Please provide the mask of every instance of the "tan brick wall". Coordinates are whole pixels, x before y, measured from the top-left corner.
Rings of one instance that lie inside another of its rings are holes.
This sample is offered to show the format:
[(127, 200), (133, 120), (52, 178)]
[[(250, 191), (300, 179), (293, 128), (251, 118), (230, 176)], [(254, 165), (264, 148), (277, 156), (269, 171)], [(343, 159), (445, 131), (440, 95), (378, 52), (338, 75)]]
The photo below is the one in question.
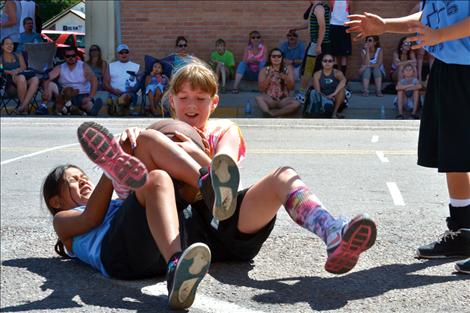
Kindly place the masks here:
[[(195, 55), (207, 61), (216, 39), (223, 38), (227, 43), (228, 49), (234, 52), (237, 63), (242, 58), (243, 50), (247, 43), (249, 31), (256, 29), (261, 33), (264, 41), (269, 48), (277, 46), (284, 40), (286, 32), (290, 28), (302, 25), (304, 21), (302, 16), (309, 3), (308, 1), (263, 1), (259, 0), (245, 1), (159, 1), (121, 0), (121, 20), (122, 42), (129, 45), (134, 60), (142, 64), (145, 53), (162, 58), (173, 51), (176, 37), (183, 34), (188, 40), (190, 49)], [(362, 1), (356, 0), (353, 5), (353, 13), (368, 11), (386, 17), (395, 17), (407, 14), (417, 1), (412, 0)], [(400, 35), (385, 34), (380, 38), (385, 51), (384, 56), (384, 62), (388, 72), (393, 51)], [(353, 54), (350, 58), (349, 78), (357, 78), (356, 70), (360, 62), (359, 58), (360, 44), (353, 44)], [(307, 43), (308, 39), (308, 30), (299, 32), (301, 40)]]

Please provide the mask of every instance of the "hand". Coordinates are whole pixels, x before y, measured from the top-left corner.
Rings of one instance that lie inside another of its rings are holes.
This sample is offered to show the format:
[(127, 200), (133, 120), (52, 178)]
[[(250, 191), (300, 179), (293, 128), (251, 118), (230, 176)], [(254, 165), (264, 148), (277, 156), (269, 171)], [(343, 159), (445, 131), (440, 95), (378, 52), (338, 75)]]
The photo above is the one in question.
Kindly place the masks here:
[(322, 52), (321, 44), (319, 44), (317, 43), (315, 51), (316, 51), (316, 55), (319, 56)]
[(326, 98), (333, 100), (334, 100), (335, 96), (334, 94), (329, 94), (331, 95), (327, 95)]
[(137, 145), (137, 141), (136, 143), (137, 138), (143, 130), (144, 129), (142, 129), (138, 127), (132, 127), (125, 129), (120, 135), (119, 139), (119, 143), (123, 146), (127, 140), (130, 144), (132, 149), (135, 149)]
[(353, 41), (357, 41), (360, 39), (370, 35), (379, 35), (385, 33), (385, 22), (380, 16), (365, 12), (364, 12), (363, 16), (359, 14), (347, 16), (351, 20), (343, 25), (350, 27), (346, 31), (348, 34), (353, 32), (358, 33), (353, 39)]
[[(198, 160), (198, 154), (201, 150), (189, 137), (177, 131), (175, 131), (175, 138), (181, 141), (179, 142), (174, 142), (178, 145), (192, 157), (196, 160)], [(204, 151), (207, 155), (206, 151)]]
[(431, 28), (425, 25), (418, 21), (408, 22), (408, 31), (411, 33), (416, 33), (416, 35), (408, 38), (405, 40), (412, 43), (411, 49), (416, 50), (424, 47), (425, 46), (433, 46), (442, 42), (439, 35), (439, 31)]

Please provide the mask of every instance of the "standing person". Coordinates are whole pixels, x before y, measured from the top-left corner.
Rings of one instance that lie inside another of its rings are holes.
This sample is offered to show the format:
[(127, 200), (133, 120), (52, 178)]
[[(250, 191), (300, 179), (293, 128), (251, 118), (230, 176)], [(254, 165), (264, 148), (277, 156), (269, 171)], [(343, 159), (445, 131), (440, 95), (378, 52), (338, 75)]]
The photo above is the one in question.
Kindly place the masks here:
[(285, 64), (284, 60), (284, 56), (281, 50), (277, 48), (275, 48), (270, 51), (267, 65), (260, 71), (258, 80), (259, 90), (262, 94), (256, 97), (256, 102), (262, 111), (272, 117), (277, 117), (286, 116), (294, 113), (299, 109), (300, 104), (297, 100), (290, 96), (290, 93), (294, 88), (295, 83), (293, 66)]
[(297, 82), (300, 78), (300, 72), (302, 63), (305, 53), (305, 46), (302, 42), (298, 40), (298, 34), (294, 31), (289, 31), (287, 35), (287, 41), (281, 44), (280, 49), (284, 55), (284, 61), (287, 65), (291, 65), (294, 69), (294, 77)]
[(324, 1), (316, 0), (310, 0), (310, 8), (305, 13), (303, 18), (309, 21), (301, 26), (291, 29), (293, 31), (309, 29), (310, 35), (310, 42), (307, 48), (302, 65), (301, 82), (300, 92), (297, 96), (299, 100), (303, 103), (305, 99), (304, 94), (317, 67), (317, 58), (320, 54), (328, 52), (330, 49), (330, 8)]
[(239, 64), (236, 70), (236, 73), (232, 91), (235, 94), (239, 93), (239, 85), (242, 79), (245, 78), (253, 81), (257, 81), (260, 70), (264, 67), (267, 57), (267, 49), (263, 42), (262, 43), (261, 34), (257, 31), (253, 31), (249, 33), (249, 37), (248, 44), (244, 51), (243, 60)]
[[(35, 22), (36, 14), (36, 5), (35, 1), (31, 0), (21, 0), (20, 2), (19, 0), (21, 7), (21, 17), (20, 21), (24, 21), (24, 19), (28, 17), (32, 19), (33, 24), (33, 28), (32, 29), (36, 30), (36, 20)], [(20, 25), (20, 33), (23, 33), (25, 30), (24, 23)]]
[(346, 76), (347, 66), (347, 58), (351, 55), (352, 47), (350, 34), (346, 32), (347, 27), (343, 26), (345, 22), (349, 21), (347, 17), (350, 13), (352, 0), (330, 0), (331, 10), (330, 30), (331, 46), (331, 53), (336, 59), (335, 63), (339, 66), (342, 73)]
[(5, 0), (4, 6), (0, 20), (0, 40), (2, 40), (7, 37), (8, 37), (13, 41), (14, 45), (14, 50), (15, 52), (19, 44), (20, 39), (20, 35), (21, 13), (21, 8), (20, 1), (14, 0)]
[(211, 53), (210, 61), (209, 63), (212, 67), (216, 75), (218, 81), (221, 80), (221, 93), (224, 93), (226, 89), (226, 80), (233, 76), (235, 67), (235, 61), (234, 56), (232, 52), (226, 49), (226, 42), (222, 39), (218, 39), (215, 43), (216, 50)]
[[(421, 118), (418, 146), (418, 165), (435, 168), (446, 174), (447, 185), (450, 199), (449, 204), (450, 217), (446, 219), (448, 228), (440, 240), (417, 248), (417, 256), (423, 258), (437, 258), (461, 256), (470, 256), (470, 150), (470, 108), (468, 100), (470, 96), (470, 43), (470, 1), (423, 1), (420, 12), (400, 18), (385, 18), (369, 13), (362, 15), (352, 15), (346, 25), (350, 27), (349, 32), (358, 32), (356, 39), (371, 35), (378, 35), (384, 33), (417, 33), (409, 38), (414, 50), (424, 47), (431, 54), (435, 57), (426, 91), (425, 101)], [(456, 270), (470, 274), (470, 258), (456, 264)]]
[(40, 35), (34, 31), (33, 23), (33, 19), (29, 17), (26, 17), (23, 21), (24, 30), (25, 31), (20, 34), (20, 40), (19, 45), (17, 49), (18, 52), (23, 52), (24, 50), (24, 44), (29, 43), (37, 43), (42, 42), (42, 39)]
[(378, 36), (366, 36), (364, 46), (361, 52), (362, 65), (359, 69), (359, 73), (361, 77), (363, 86), (363, 91), (362, 95), (367, 97), (369, 94), (369, 85), (371, 76), (373, 76), (376, 88), (376, 97), (383, 97), (382, 90), (382, 81), (385, 75), (385, 71), (383, 63), (383, 51), (380, 44), (380, 40)]

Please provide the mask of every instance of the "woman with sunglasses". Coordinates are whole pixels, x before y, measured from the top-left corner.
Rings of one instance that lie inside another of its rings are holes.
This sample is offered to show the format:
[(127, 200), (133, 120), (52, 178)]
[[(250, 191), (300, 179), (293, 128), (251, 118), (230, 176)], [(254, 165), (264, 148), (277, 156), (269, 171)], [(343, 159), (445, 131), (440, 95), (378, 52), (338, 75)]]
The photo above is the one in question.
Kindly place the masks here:
[(232, 92), (236, 93), (240, 92), (238, 88), (241, 80), (244, 78), (249, 80), (256, 81), (261, 68), (263, 68), (266, 62), (267, 50), (261, 39), (261, 34), (257, 31), (252, 31), (249, 35), (249, 40), (248, 45), (245, 49), (243, 59), (239, 64), (236, 71), (236, 74)]
[(332, 54), (324, 54), (322, 60), (321, 70), (314, 73), (313, 80), (313, 86), (316, 92), (320, 94), (324, 98), (324, 102), (333, 102), (334, 104), (332, 115), (331, 118), (345, 118), (338, 111), (340, 107), (344, 102), (345, 98), (345, 88), (347, 80), (343, 73), (340, 70), (334, 69), (334, 58)]
[(385, 71), (383, 63), (383, 53), (378, 36), (366, 36), (365, 43), (361, 53), (362, 60), (362, 64), (359, 70), (359, 73), (362, 79), (363, 85), (363, 96), (369, 96), (369, 85), (372, 74), (373, 75), (376, 88), (376, 96), (383, 97), (382, 90), (382, 80), (385, 75)]
[[(393, 61), (390, 72), (390, 76), (393, 82), (396, 83), (402, 79), (402, 70), (406, 64), (412, 64), (415, 68), (417, 64), (415, 52), (411, 48), (411, 42), (406, 41), (406, 37), (402, 37), (399, 41), (397, 49), (393, 54)], [(416, 67), (415, 69), (416, 73), (417, 71)]]
[(98, 45), (94, 44), (90, 46), (88, 53), (89, 58), (86, 62), (91, 68), (97, 78), (98, 82), (98, 91), (103, 90), (103, 84), (104, 78), (108, 75), (108, 65), (106, 61), (102, 59), (102, 54), (101, 49)]
[(256, 97), (256, 102), (262, 111), (272, 117), (278, 117), (293, 114), (300, 108), (300, 102), (289, 96), (290, 92), (294, 89), (295, 85), (294, 74), (294, 68), (290, 65), (286, 65), (284, 61), (284, 56), (281, 50), (277, 48), (275, 48), (270, 51), (267, 66), (260, 70), (258, 82), (259, 90), (262, 94)]

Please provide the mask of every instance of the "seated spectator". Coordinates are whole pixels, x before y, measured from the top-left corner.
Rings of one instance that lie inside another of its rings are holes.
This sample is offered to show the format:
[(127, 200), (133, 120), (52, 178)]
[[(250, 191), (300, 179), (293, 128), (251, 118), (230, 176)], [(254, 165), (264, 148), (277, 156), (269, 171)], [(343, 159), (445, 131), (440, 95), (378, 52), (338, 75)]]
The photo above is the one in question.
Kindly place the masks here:
[(236, 73), (235, 79), (233, 87), (233, 93), (237, 93), (239, 92), (238, 88), (241, 80), (244, 78), (250, 80), (256, 81), (260, 72), (260, 69), (264, 67), (266, 60), (267, 51), (265, 46), (262, 42), (260, 33), (257, 31), (252, 31), (249, 35), (249, 40), (248, 45), (245, 49), (243, 59), (239, 64), (237, 68)]
[(411, 106), (407, 104), (410, 102), (412, 103), (412, 110), (411, 117), (415, 119), (419, 119), (419, 113), (418, 115), (419, 106), (420, 90), (422, 87), (417, 77), (416, 69), (413, 64), (407, 64), (403, 66), (402, 73), (402, 79), (398, 82), (396, 87), (397, 93), (397, 100), (398, 110), (399, 114), (395, 117), (398, 119), (404, 119), (404, 105)]
[[(55, 67), (49, 74), (49, 78), (44, 83), (43, 100), (47, 103), (54, 95), (56, 98), (56, 103), (55, 110), (58, 115), (66, 114), (70, 112), (71, 106), (75, 107), (82, 111), (84, 115), (97, 116), (102, 106), (102, 102), (100, 99), (94, 100), (98, 84), (96, 77), (90, 67), (84, 62), (79, 59), (76, 47), (70, 46), (64, 48), (64, 63)], [(52, 82), (57, 79), (58, 86)], [(39, 114), (43, 113), (40, 110)]]
[(232, 77), (234, 73), (235, 61), (234, 56), (232, 52), (226, 49), (225, 41), (222, 39), (218, 39), (215, 43), (216, 50), (211, 53), (211, 57), (209, 63), (216, 74), (217, 82), (221, 78), (222, 84), (220, 90), (223, 94), (225, 92), (226, 84), (226, 79)]
[(258, 82), (259, 90), (262, 94), (256, 97), (256, 101), (261, 110), (272, 117), (278, 117), (293, 114), (298, 110), (301, 104), (294, 98), (289, 96), (290, 92), (294, 89), (295, 82), (294, 77), (294, 70), (292, 66), (284, 64), (284, 57), (282, 52), (279, 48), (275, 48), (270, 51), (267, 66), (260, 70)]
[(325, 98), (325, 102), (330, 102), (334, 103), (332, 118), (345, 118), (338, 111), (340, 107), (345, 101), (345, 90), (347, 79), (341, 71), (334, 68), (334, 58), (332, 54), (324, 54), (322, 58), (321, 70), (314, 73), (313, 80), (313, 86), (316, 92)]
[(172, 67), (172, 73), (173, 73), (183, 65), (187, 63), (191, 58), (193, 56), (189, 52), (187, 39), (183, 36), (179, 36), (176, 38), (175, 47), (176, 48), (175, 52), (169, 55), (162, 59), (163, 60), (170, 63)]
[(371, 75), (373, 75), (376, 88), (376, 96), (381, 97), (383, 96), (382, 91), (382, 81), (385, 75), (385, 72), (383, 64), (383, 53), (378, 36), (367, 36), (365, 40), (364, 46), (361, 52), (362, 64), (359, 70), (359, 73), (362, 79), (363, 87), (363, 96), (369, 96), (369, 86)]
[(14, 43), (9, 37), (5, 37), (1, 43), (1, 63), (3, 66), (3, 71), (6, 76), (6, 90), (10, 93), (14, 93), (16, 91), (20, 104), (15, 110), (15, 114), (22, 114), (28, 112), (30, 102), (36, 93), (39, 83), (39, 79), (35, 76), (33, 72), (26, 71), (26, 65), (22, 55), (14, 52)]
[(404, 65), (408, 64), (412, 64), (413, 66), (417, 66), (415, 52), (411, 50), (411, 42), (406, 41), (406, 37), (402, 37), (399, 42), (397, 49), (393, 54), (393, 62), (391, 67), (390, 76), (393, 82), (396, 83), (402, 79), (402, 75), (403, 71), (402, 70)]
[(94, 73), (96, 77), (98, 82), (98, 86), (97, 90), (100, 91), (104, 90), (104, 77), (107, 77), (109, 75), (108, 70), (108, 65), (106, 61), (102, 59), (102, 54), (101, 49), (98, 45), (94, 44), (90, 46), (88, 53), (89, 58), (87, 62), (86, 62), (90, 67)]
[(24, 50), (24, 44), (29, 43), (36, 43), (43, 42), (43, 41), (40, 35), (33, 31), (33, 19), (29, 17), (26, 17), (23, 22), (24, 30), (24, 32), (20, 33), (20, 36), (19, 45), (17, 49), (17, 52), (23, 52)]
[[(148, 101), (146, 111), (151, 113), (154, 116), (165, 116), (164, 108), (161, 104), (161, 100), (164, 93), (169, 82), (169, 78), (163, 74), (163, 67), (161, 63), (155, 62), (152, 67), (152, 70), (149, 75), (146, 76), (145, 83), (145, 93), (148, 97)], [(158, 107), (162, 108), (160, 113)]]
[(129, 55), (130, 51), (128, 46), (124, 44), (120, 44), (116, 50), (118, 60), (109, 64), (108, 77), (104, 77), (104, 87), (109, 92), (108, 107), (108, 113), (111, 115), (126, 115), (130, 109), (132, 115), (136, 115), (135, 109), (135, 105), (137, 101), (137, 92), (139, 87), (138, 80), (140, 65), (129, 60)]
[(294, 77), (296, 81), (300, 79), (300, 71), (304, 56), (305, 51), (305, 47), (302, 42), (298, 41), (298, 34), (294, 31), (291, 30), (287, 35), (287, 41), (282, 44), (279, 48), (283, 53), (285, 57), (285, 63), (288, 65), (292, 65), (294, 69)]

